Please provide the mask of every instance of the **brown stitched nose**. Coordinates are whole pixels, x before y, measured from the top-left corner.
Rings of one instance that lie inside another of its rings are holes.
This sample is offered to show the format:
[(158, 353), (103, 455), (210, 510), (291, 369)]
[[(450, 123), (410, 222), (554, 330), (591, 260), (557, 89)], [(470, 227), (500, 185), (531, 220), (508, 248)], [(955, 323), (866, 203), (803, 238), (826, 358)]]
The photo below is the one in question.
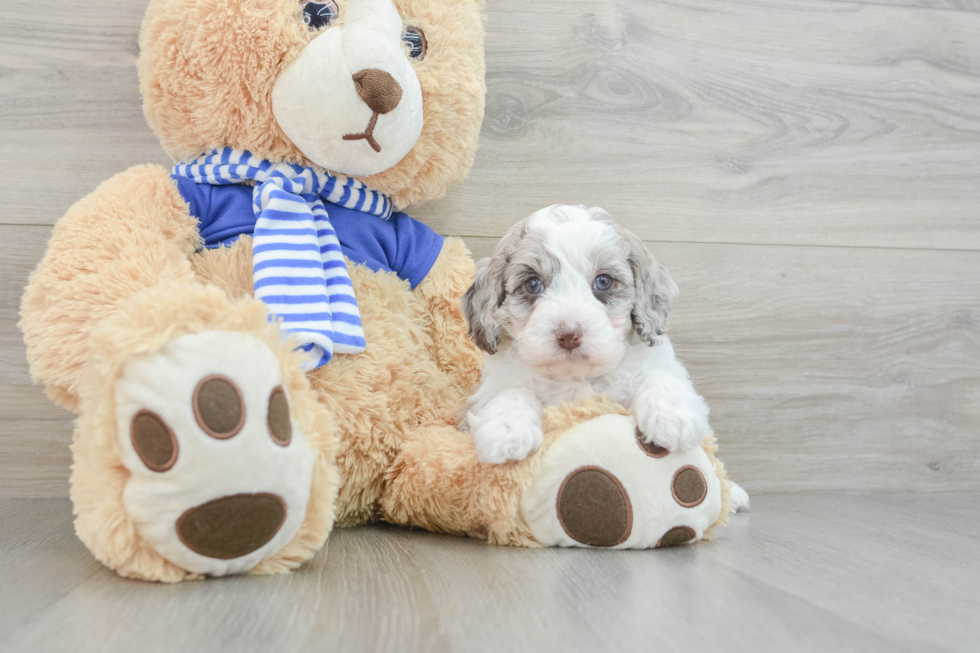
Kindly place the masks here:
[(352, 76), (358, 94), (368, 107), (378, 114), (385, 114), (396, 108), (402, 96), (402, 89), (396, 80), (388, 73), (381, 69), (363, 69)]
[(581, 344), (581, 339), (582, 333), (581, 329), (574, 329), (576, 330), (561, 331), (556, 334), (556, 338), (558, 343), (561, 348), (570, 351), (578, 348)]
[(266, 545), (278, 532), (286, 519), (286, 504), (278, 495), (267, 493), (253, 494), (238, 494), (218, 498), (185, 511), (176, 522), (176, 531), (181, 541), (189, 548), (202, 556), (219, 559), (233, 559), (250, 553)]

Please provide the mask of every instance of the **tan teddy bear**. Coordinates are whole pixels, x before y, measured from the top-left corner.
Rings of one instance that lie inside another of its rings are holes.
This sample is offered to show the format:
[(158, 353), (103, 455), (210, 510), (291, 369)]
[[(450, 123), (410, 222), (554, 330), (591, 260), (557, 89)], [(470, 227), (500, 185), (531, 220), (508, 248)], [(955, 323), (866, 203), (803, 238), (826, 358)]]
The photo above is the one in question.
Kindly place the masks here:
[(481, 354), (470, 341), (458, 303), (473, 276), (473, 263), (462, 241), (443, 238), (399, 211), (407, 205), (439, 197), (469, 170), (476, 146), (485, 96), (481, 14), (476, 0), (151, 0), (141, 31), (139, 70), (146, 118), (177, 165), (171, 170), (143, 165), (118, 174), (71, 208), (54, 229), (49, 248), (24, 294), (21, 322), (33, 374), (55, 402), (79, 414), (73, 442), (72, 494), (78, 535), (100, 561), (124, 576), (170, 582), (203, 575), (280, 572), (297, 567), (323, 545), (333, 525), (349, 526), (380, 519), (515, 545), (653, 547), (696, 541), (727, 519), (727, 481), (709, 435), (704, 449), (667, 455), (639, 441), (633, 418), (604, 399), (546, 412), (544, 445), (526, 461), (493, 466), (478, 463), (471, 436), (456, 429), (456, 413), (480, 376)]

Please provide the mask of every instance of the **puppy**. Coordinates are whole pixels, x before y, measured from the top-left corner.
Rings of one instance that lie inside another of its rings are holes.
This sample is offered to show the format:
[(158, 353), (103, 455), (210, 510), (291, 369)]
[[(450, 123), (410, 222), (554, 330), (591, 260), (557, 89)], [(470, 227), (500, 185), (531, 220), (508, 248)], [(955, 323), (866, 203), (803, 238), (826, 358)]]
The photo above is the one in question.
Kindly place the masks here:
[[(481, 384), (468, 400), (462, 422), (474, 438), (479, 459), (490, 464), (523, 459), (542, 444), (541, 418), (544, 407), (603, 394), (632, 410), (645, 439), (672, 451), (698, 448), (708, 427), (708, 406), (698, 394), (665, 333), (668, 316), (679, 289), (638, 237), (623, 229), (602, 209), (554, 205), (536, 212), (507, 231), (491, 257), (478, 262), (476, 279), (461, 301), (473, 341), (487, 353)], [(738, 487), (732, 500), (746, 508), (749, 497)]]

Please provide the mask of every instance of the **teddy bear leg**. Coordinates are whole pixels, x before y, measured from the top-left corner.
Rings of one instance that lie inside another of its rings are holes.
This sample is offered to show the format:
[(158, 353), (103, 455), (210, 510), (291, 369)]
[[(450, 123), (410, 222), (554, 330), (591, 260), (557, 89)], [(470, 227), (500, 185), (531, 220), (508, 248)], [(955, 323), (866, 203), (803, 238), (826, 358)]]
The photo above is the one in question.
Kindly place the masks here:
[(335, 433), (329, 415), (316, 403), (295, 354), (289, 351), (261, 303), (251, 298), (233, 302), (222, 289), (198, 282), (190, 259), (200, 243), (197, 227), (167, 170), (156, 166), (139, 166), (112, 178), (71, 208), (54, 229), (48, 249), (24, 293), (21, 322), (33, 374), (58, 404), (80, 413), (72, 445), (74, 461), (71, 483), (77, 533), (98, 559), (125, 576), (170, 582), (198, 574), (222, 574), (245, 570), (280, 571), (297, 565), (323, 543), (330, 526), (337, 482)]
[(544, 417), (545, 442), (540, 449), (525, 460), (498, 465), (479, 464), (471, 438), (448, 427), (432, 427), (409, 438), (391, 469), (383, 506), (388, 520), (438, 531), (483, 537), (492, 543), (525, 546), (551, 546), (653, 548), (693, 542), (707, 537), (729, 517), (728, 484), (722, 464), (714, 458), (715, 444), (707, 437), (703, 448), (687, 452), (668, 453), (647, 445), (639, 439), (635, 420), (623, 409), (603, 399), (574, 406), (549, 408)]
[(714, 440), (709, 434), (702, 448), (674, 453), (642, 441), (634, 416), (608, 413), (579, 423), (566, 431), (545, 450), (541, 452), (532, 481), (524, 487), (521, 499), (521, 514), (537, 542), (550, 546), (646, 549), (692, 543), (710, 536), (714, 527), (723, 524), (732, 510), (728, 504), (729, 488), (721, 463), (714, 459)]
[(332, 523), (333, 503), (339, 481), (335, 466), (336, 433), (328, 413), (319, 405), (300, 367), (299, 355), (284, 343), (276, 325), (269, 323), (264, 305), (255, 300), (232, 301), (218, 288), (200, 285), (164, 284), (134, 296), (92, 331), (90, 358), (79, 386), (80, 410), (73, 446), (72, 497), (77, 515), (76, 532), (98, 558), (123, 576), (172, 582), (194, 575), (222, 575), (247, 571), (272, 572), (290, 570), (309, 557), (324, 541)]
[(430, 531), (477, 537), (492, 543), (534, 547), (539, 545), (520, 516), (520, 500), (523, 488), (532, 480), (532, 470), (526, 461), (496, 465), (478, 462), (472, 437), (448, 425), (435, 425), (422, 428), (406, 435), (399, 453), (388, 472), (381, 507), (384, 519), (393, 523), (420, 527)]
[(474, 279), (474, 263), (465, 244), (459, 238), (446, 238), (441, 253), (427, 276), (414, 290), (415, 295), (425, 308), (430, 321), (428, 327), (432, 342), (432, 356), (442, 370), (456, 379), (463, 393), (467, 394), (478, 381), (482, 362), (482, 354), (469, 337), (467, 324), (461, 310), (460, 300)]

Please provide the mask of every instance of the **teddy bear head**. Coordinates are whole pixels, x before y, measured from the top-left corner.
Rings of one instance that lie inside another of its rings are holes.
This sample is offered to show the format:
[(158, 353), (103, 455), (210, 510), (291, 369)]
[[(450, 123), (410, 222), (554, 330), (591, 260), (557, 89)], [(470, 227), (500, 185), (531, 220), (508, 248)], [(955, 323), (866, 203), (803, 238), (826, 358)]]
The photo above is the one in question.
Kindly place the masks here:
[(145, 115), (168, 153), (178, 161), (190, 161), (211, 150), (228, 147), (245, 149), (265, 159), (319, 167), (356, 178), (390, 196), (397, 207), (440, 197), (451, 184), (463, 178), (471, 166), (482, 120), (485, 93), (482, 22), (478, 0), (151, 0), (141, 31), (139, 71)]

